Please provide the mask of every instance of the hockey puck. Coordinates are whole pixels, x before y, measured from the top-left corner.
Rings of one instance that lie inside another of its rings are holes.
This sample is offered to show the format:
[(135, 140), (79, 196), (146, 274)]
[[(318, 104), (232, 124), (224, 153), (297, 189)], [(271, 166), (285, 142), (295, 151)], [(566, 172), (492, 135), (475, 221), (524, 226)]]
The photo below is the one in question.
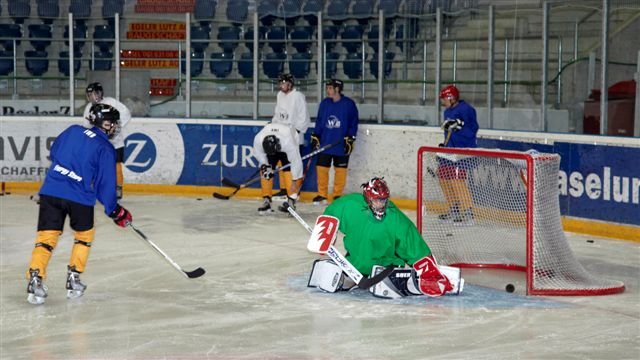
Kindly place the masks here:
[(446, 235), (447, 237), (451, 237), (454, 235), (451, 233), (447, 233)]
[(200, 201), (202, 200), (202, 198), (198, 198), (195, 200)]
[(588, 239), (590, 240), (586, 240), (587, 243), (594, 243), (594, 240)]
[(512, 284), (507, 284), (505, 288), (505, 291), (509, 293), (513, 293), (515, 290), (515, 286)]

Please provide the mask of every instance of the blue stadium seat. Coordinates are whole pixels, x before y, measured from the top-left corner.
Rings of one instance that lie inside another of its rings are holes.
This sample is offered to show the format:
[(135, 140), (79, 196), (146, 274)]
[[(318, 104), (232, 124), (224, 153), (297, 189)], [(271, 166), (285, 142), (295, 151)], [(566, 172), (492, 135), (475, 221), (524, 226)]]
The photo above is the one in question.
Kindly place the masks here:
[(212, 53), (210, 63), (210, 72), (218, 78), (225, 78), (232, 72), (233, 66), (233, 53), (221, 52), (216, 53)]
[(294, 77), (296, 79), (304, 79), (308, 77), (311, 69), (311, 60), (312, 56), (308, 53), (296, 53), (291, 55), (291, 57), (289, 60), (289, 66), (290, 72)]
[(272, 26), (268, 32), (267, 31), (266, 37), (268, 44), (274, 52), (281, 53), (286, 50), (286, 45), (285, 40), (287, 36), (285, 28), (282, 26)]
[(52, 30), (50, 25), (42, 24), (32, 24), (28, 26), (30, 42), (34, 49), (40, 51), (45, 51), (48, 46), (51, 45)]
[[(86, 37), (86, 28), (79, 26), (74, 26), (73, 29), (74, 47), (74, 51), (78, 51), (82, 49), (85, 43)], [(69, 29), (68, 25), (65, 25), (63, 36), (65, 39), (65, 45), (69, 46)]]
[[(203, 70), (204, 64), (204, 53), (200, 52), (191, 52), (191, 71), (190, 73), (191, 77), (195, 77), (201, 75)], [(184, 50), (181, 55), (181, 70), (182, 74), (186, 74), (186, 63)]]
[[(343, 63), (343, 69), (346, 76), (350, 79), (359, 79), (363, 76), (362, 71), (363, 73), (362, 57), (362, 53), (353, 52), (347, 54)], [(365, 53), (364, 58), (365, 56), (365, 60), (367, 56)]]
[(377, 10), (383, 10), (385, 18), (391, 18), (397, 16), (398, 12), (398, 5), (399, 5), (397, 0), (380, 0), (378, 4), (378, 6)]
[(349, 7), (349, 0), (331, 0), (327, 6), (327, 14), (328, 18), (332, 20), (335, 25), (341, 25), (347, 17), (347, 11)]
[(19, 24), (24, 24), (25, 19), (29, 17), (31, 12), (31, 8), (28, 0), (9, 0), (8, 5), (8, 11), (10, 16), (14, 21), (14, 23)]
[(272, 25), (277, 17), (278, 13), (278, 7), (279, 5), (277, 0), (261, 0), (257, 7), (257, 13), (260, 20), (261, 24), (268, 27)]
[(339, 27), (334, 25), (326, 25), (322, 27), (323, 35), (323, 40), (325, 41), (326, 47), (327, 52), (331, 52), (337, 43), (336, 40), (338, 35), (339, 29)]
[[(374, 52), (377, 52), (378, 50), (379, 43), (378, 39), (379, 35), (379, 25), (372, 25), (367, 35), (368, 39), (368, 43), (371, 48), (372, 48)], [(388, 40), (392, 27), (390, 26), (385, 26), (385, 29), (384, 40)]]
[[(395, 53), (391, 52), (384, 52), (384, 65), (383, 70), (384, 74), (384, 78), (387, 78), (390, 74), (392, 70), (392, 64), (395, 57)], [(377, 52), (372, 57), (370, 63), (370, 72), (377, 80), (378, 76), (378, 66), (379, 62)]]
[(238, 62), (238, 72), (243, 78), (248, 79), (253, 78), (253, 54), (250, 52), (246, 52), (241, 54), (240, 60)]
[[(58, 66), (59, 72), (66, 76), (70, 76), (69, 59), (69, 51), (62, 51), (59, 53)], [(74, 74), (78, 73), (81, 67), (81, 57), (77, 53), (74, 57), (73, 62)]]
[(20, 40), (22, 37), (22, 29), (20, 25), (16, 24), (0, 24), (0, 38), (4, 38), (0, 42), (4, 49), (8, 51), (14, 49), (14, 40), (16, 46), (19, 46), (21, 41)]
[(370, 19), (376, 15), (373, 12), (373, 5), (371, 1), (367, 0), (357, 0), (353, 5), (351, 12), (354, 18), (356, 18), (359, 24), (363, 25), (367, 25)]
[(111, 26), (104, 24), (106, 25), (95, 25), (94, 30), (93, 37), (95, 46), (99, 48), (101, 52), (109, 52), (114, 44), (115, 34), (113, 29)]
[(275, 52), (273, 53), (267, 53), (263, 62), (263, 71), (266, 76), (271, 79), (276, 79), (279, 75), (283, 73), (284, 69), (284, 61), (286, 58), (286, 53), (279, 53)]
[(322, 0), (307, 0), (302, 10), (304, 14), (304, 18), (310, 26), (317, 26), (318, 20), (317, 13), (323, 11), (324, 5)]
[[(245, 30), (244, 35), (245, 45), (249, 51), (253, 51), (253, 37), (254, 33), (252, 25)], [(265, 36), (268, 29), (264, 26), (259, 26), (258, 29), (258, 46), (260, 50), (264, 45)]]
[(225, 52), (234, 52), (237, 47), (239, 43), (241, 28), (234, 26), (222, 26), (218, 28), (218, 32), (217, 39), (220, 40), (219, 47)]
[(124, 14), (124, 1), (118, 0), (103, 0), (102, 7), (102, 17), (107, 20), (110, 24), (115, 25), (115, 14), (117, 13), (122, 18)]
[(59, 4), (58, 0), (37, 0), (37, 9), (38, 15), (42, 21), (46, 24), (52, 24), (54, 20), (58, 18), (60, 13)]
[(190, 30), (191, 32), (191, 46), (193, 51), (199, 52), (203, 52), (208, 48), (209, 44), (210, 37), (209, 28), (205, 26), (196, 26), (192, 25)]
[(308, 52), (312, 44), (312, 35), (313, 29), (309, 26), (296, 26), (290, 34), (291, 44), (299, 53)]
[(33, 76), (41, 76), (47, 72), (49, 67), (48, 53), (44, 51), (30, 50), (24, 51), (25, 59), (25, 65), (28, 72)]
[(226, 15), (228, 20), (232, 22), (235, 26), (240, 26), (247, 20), (248, 14), (248, 2), (245, 0), (236, 0), (227, 2)]
[(91, 69), (95, 71), (110, 71), (112, 68), (113, 54), (109, 51), (105, 52), (97, 51), (94, 55), (93, 63), (91, 65)]
[(360, 50), (362, 45), (361, 42), (363, 35), (364, 29), (362, 25), (347, 25), (343, 31), (341, 35), (342, 40), (342, 46), (350, 53), (356, 52)]
[(13, 52), (11, 51), (0, 51), (0, 76), (6, 76), (10, 74), (14, 71)]
[(91, 1), (81, 0), (70, 0), (68, 11), (73, 14), (74, 20), (77, 24), (75, 25), (84, 26), (87, 19), (91, 17)]
[(337, 67), (338, 61), (340, 57), (340, 54), (335, 52), (330, 52), (325, 55), (325, 77), (328, 78), (334, 77), (337, 72)]
[(215, 16), (217, 3), (216, 0), (196, 0), (194, 7), (194, 19), (200, 22), (201, 26), (209, 28), (211, 31), (211, 22)]
[(287, 26), (294, 26), (299, 18), (300, 18), (300, 14), (302, 6), (302, 0), (283, 0), (281, 10), (282, 8), (281, 14), (284, 19)]

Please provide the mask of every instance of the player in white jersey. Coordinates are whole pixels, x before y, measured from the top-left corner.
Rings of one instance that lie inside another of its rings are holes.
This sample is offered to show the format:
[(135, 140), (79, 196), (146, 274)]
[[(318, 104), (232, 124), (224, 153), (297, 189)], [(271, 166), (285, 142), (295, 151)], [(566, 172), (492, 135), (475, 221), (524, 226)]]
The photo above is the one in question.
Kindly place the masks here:
[[(304, 136), (310, 125), (310, 116), (308, 110), (306, 99), (304, 94), (296, 89), (294, 77), (290, 74), (281, 74), (278, 79), (279, 92), (277, 94), (277, 99), (272, 122), (286, 125), (295, 130), (301, 155), (304, 144)], [(286, 185), (280, 176), (280, 186), (281, 190), (274, 197), (284, 197), (286, 200)]]
[(83, 114), (84, 122), (84, 126), (88, 128), (92, 127), (89, 118), (91, 107), (95, 104), (106, 104), (116, 109), (120, 115), (119, 130), (116, 134), (110, 141), (116, 150), (116, 160), (117, 198), (121, 200), (122, 196), (123, 179), (122, 164), (124, 160), (124, 141), (126, 134), (123, 130), (129, 122), (131, 118), (131, 112), (124, 104), (112, 97), (104, 97), (103, 87), (99, 82), (95, 82), (88, 85), (86, 89), (86, 95), (89, 102), (86, 106)]
[[(261, 188), (263, 199), (263, 204), (257, 211), (262, 214), (273, 212), (271, 208), (272, 180), (274, 175), (274, 171), (279, 161), (283, 166), (291, 163), (291, 166), (281, 171), (280, 176), (285, 179), (286, 188), (288, 195), (287, 202), (289, 206), (295, 207), (295, 203), (298, 197), (298, 192), (301, 185), (303, 175), (302, 162), (299, 151), (295, 130), (285, 124), (271, 123), (265, 126), (254, 138), (254, 145), (253, 143), (254, 154), (260, 164), (261, 180)], [(284, 204), (279, 207), (279, 211), (288, 212)]]

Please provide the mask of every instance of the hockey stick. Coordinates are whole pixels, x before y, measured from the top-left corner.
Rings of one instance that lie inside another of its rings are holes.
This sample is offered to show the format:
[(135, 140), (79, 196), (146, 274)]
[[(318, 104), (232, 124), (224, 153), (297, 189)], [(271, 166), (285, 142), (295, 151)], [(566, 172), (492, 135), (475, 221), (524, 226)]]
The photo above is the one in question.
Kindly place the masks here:
[[(332, 259), (352, 281), (354, 281), (359, 288), (363, 289), (367, 289), (375, 285), (386, 278), (391, 273), (395, 267), (394, 265), (389, 265), (381, 272), (370, 278), (363, 276), (346, 258), (338, 249), (331, 245), (326, 253), (328, 257)], [(284, 203), (283, 205), (294, 218), (311, 234), (313, 230), (306, 222), (288, 203)]]
[[(225, 195), (215, 192), (214, 192), (212, 196), (218, 199), (224, 200), (228, 200), (233, 196), (240, 190), (247, 187), (261, 179), (261, 174), (249, 180), (242, 184), (237, 184), (230, 180), (225, 178), (222, 179), (222, 184), (230, 187), (234, 187), (235, 189), (233, 193), (229, 195)], [(301, 160), (305, 160), (314, 156), (325, 150), (334, 146), (343, 141), (341, 139), (340, 141), (329, 144), (322, 147), (302, 157)], [(281, 167), (276, 168), (273, 173), (279, 172), (291, 166), (291, 162)]]
[(182, 273), (185, 277), (190, 278), (196, 278), (200, 277), (205, 274), (205, 270), (200, 267), (192, 271), (185, 271), (166, 254), (166, 253), (150, 240), (147, 237), (143, 232), (138, 229), (130, 222), (129, 225), (142, 239), (146, 241), (158, 252), (176, 269)]

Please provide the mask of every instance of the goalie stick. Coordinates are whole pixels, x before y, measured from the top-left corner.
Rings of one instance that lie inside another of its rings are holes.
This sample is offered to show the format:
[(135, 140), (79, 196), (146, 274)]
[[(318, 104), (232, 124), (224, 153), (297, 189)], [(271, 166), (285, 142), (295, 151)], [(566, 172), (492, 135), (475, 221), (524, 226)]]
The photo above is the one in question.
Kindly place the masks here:
[(150, 240), (148, 238), (142, 231), (134, 227), (132, 223), (129, 223), (129, 225), (134, 231), (137, 234), (144, 240), (147, 242), (158, 252), (176, 269), (182, 273), (185, 277), (190, 278), (196, 278), (200, 277), (205, 274), (205, 270), (200, 267), (192, 271), (185, 271), (176, 263), (161, 249), (154, 243)]
[[(249, 180), (242, 184), (238, 184), (226, 178), (222, 178), (222, 184), (226, 186), (236, 188), (230, 195), (224, 195), (215, 191), (212, 196), (218, 199), (224, 200), (228, 200), (233, 196), (240, 190), (247, 187), (261, 179), (261, 175), (258, 175)], [(310, 158), (329, 148), (334, 146), (343, 141), (342, 140), (326, 145), (302, 157), (301, 160), (305, 160)], [(291, 162), (281, 167), (276, 168), (273, 173), (279, 172), (291, 166)]]
[[(348, 277), (356, 283), (357, 287), (363, 289), (367, 289), (375, 285), (385, 279), (392, 272), (395, 267), (394, 265), (389, 265), (382, 271), (374, 276), (369, 278), (362, 275), (346, 258), (338, 249), (331, 245), (326, 254), (330, 258), (337, 264)], [(297, 212), (285, 202), (283, 205), (288, 211), (310, 234), (314, 231)]]

